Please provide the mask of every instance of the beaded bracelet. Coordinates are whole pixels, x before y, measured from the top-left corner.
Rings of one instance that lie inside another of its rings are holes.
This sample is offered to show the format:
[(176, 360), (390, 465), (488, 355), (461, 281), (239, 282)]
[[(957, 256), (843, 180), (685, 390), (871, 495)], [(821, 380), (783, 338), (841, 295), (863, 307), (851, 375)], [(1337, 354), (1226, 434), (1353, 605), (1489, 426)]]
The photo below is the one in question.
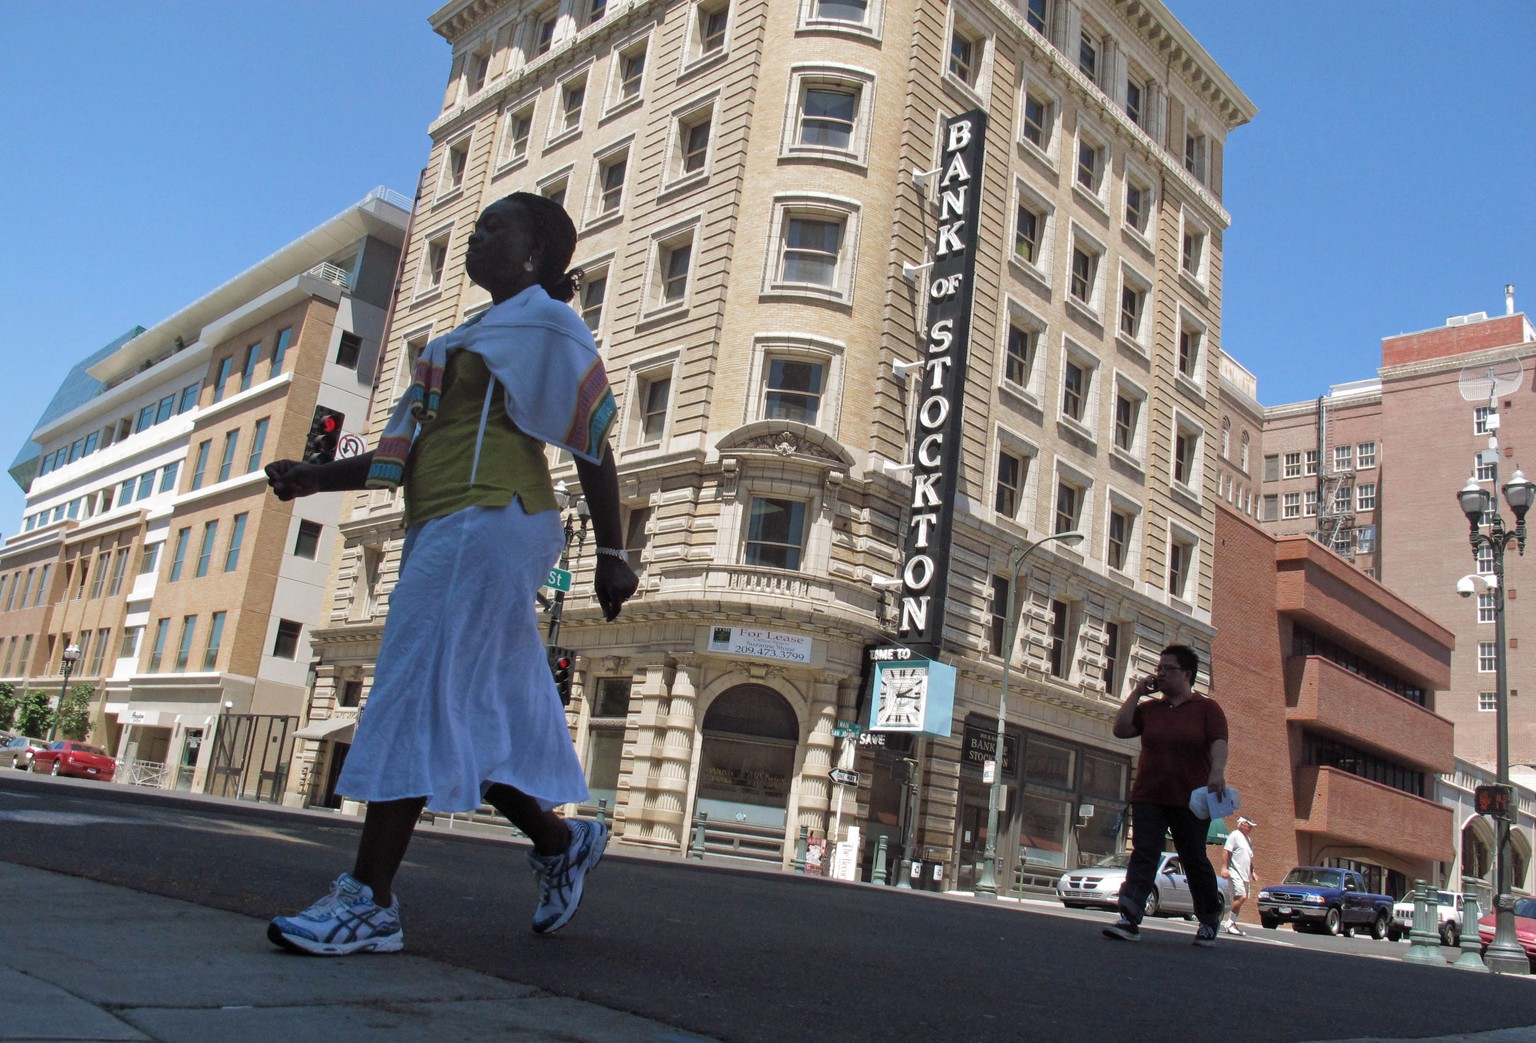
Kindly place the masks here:
[(600, 546), (595, 548), (597, 554), (604, 555), (617, 558), (626, 562), (628, 561), (627, 553), (621, 549)]

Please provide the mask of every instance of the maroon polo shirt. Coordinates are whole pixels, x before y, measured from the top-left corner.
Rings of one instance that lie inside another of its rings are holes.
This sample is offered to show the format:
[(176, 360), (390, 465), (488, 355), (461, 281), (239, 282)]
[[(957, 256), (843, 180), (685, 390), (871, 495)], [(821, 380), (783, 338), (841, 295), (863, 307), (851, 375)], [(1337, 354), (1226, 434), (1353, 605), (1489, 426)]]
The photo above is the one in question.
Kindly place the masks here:
[(1141, 749), (1136, 776), (1129, 796), (1132, 802), (1187, 806), (1193, 789), (1208, 784), (1211, 767), (1210, 747), (1214, 741), (1229, 739), (1225, 714), (1215, 700), (1195, 693), (1181, 705), (1173, 706), (1163, 697), (1143, 701), (1134, 709), (1133, 726), (1141, 738)]

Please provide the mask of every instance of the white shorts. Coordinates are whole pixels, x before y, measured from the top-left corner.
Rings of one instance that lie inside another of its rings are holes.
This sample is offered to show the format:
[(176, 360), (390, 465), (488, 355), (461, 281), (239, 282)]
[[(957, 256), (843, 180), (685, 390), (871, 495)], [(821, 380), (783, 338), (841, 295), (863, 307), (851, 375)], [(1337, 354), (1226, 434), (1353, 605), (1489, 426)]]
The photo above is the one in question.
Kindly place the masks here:
[(1233, 899), (1246, 898), (1249, 893), (1248, 879), (1230, 873), (1229, 880)]

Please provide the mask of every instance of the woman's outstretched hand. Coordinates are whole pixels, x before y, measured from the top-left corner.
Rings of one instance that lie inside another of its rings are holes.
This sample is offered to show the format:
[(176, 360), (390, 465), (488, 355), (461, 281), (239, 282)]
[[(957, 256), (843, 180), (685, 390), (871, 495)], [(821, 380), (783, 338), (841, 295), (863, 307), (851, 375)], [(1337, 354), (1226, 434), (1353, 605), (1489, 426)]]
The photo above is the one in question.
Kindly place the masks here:
[(280, 500), (287, 501), (296, 497), (312, 495), (320, 490), (315, 465), (285, 459), (272, 462), (264, 468), (269, 485)]
[(597, 558), (594, 583), (594, 591), (607, 621), (612, 621), (618, 616), (624, 603), (634, 594), (638, 587), (638, 578), (626, 561), (608, 554), (599, 554)]

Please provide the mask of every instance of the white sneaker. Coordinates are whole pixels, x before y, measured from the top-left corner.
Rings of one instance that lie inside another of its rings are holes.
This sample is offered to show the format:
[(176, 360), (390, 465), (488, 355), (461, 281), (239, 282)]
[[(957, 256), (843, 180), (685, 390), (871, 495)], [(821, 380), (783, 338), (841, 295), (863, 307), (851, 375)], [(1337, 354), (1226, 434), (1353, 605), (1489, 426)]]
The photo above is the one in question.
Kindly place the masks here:
[(585, 876), (597, 865), (603, 855), (609, 835), (605, 824), (587, 820), (571, 819), (565, 822), (572, 836), (567, 851), (555, 856), (542, 856), (530, 851), (528, 857), (540, 885), (540, 899), (534, 915), (533, 930), (537, 933), (552, 933), (567, 923), (575, 915), (583, 893)]
[(1246, 933), (1239, 929), (1235, 921), (1227, 923), (1225, 929), (1227, 933), (1238, 936), (1244, 936)]
[(266, 936), (275, 944), (292, 950), (315, 955), (338, 956), (361, 952), (395, 952), (403, 949), (403, 932), (400, 921), (398, 895), (387, 909), (374, 903), (372, 889), (343, 872), (335, 881), (329, 894), (293, 917), (281, 916), (272, 919)]

